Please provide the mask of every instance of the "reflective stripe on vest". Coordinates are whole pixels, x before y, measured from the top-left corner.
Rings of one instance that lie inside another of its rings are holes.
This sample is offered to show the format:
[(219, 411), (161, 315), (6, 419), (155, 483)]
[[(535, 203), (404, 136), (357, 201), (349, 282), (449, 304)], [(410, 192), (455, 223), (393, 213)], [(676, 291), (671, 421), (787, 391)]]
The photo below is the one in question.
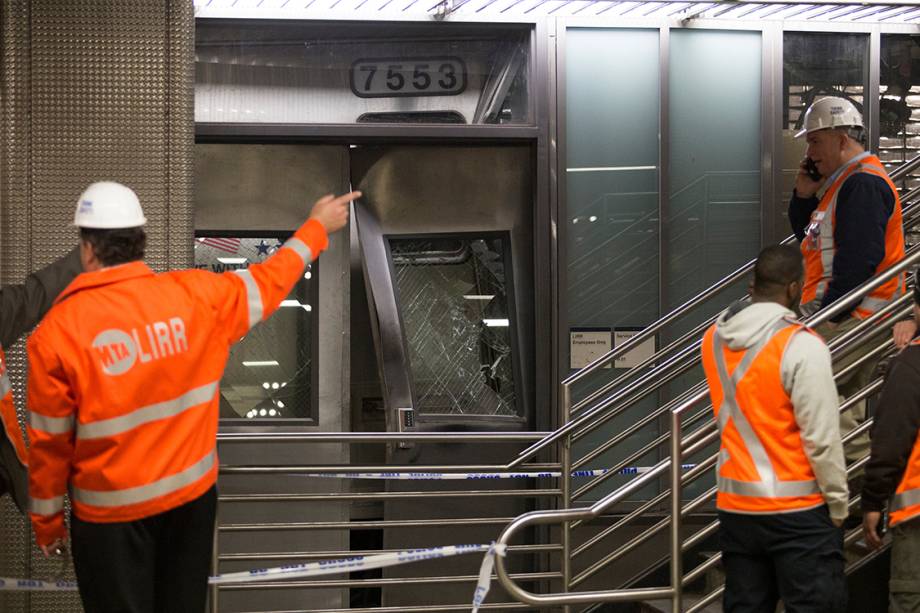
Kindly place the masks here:
[[(899, 195), (878, 160), (867, 151), (851, 160), (835, 172), (827, 181), (828, 188), (813, 215), (801, 247), (806, 264), (806, 280), (802, 298), (803, 304), (813, 301), (822, 302), (833, 275), (833, 264), (836, 248), (834, 237), (834, 228), (837, 200), (842, 185), (849, 177), (858, 172), (865, 172), (882, 178), (893, 192), (894, 206), (889, 222), (894, 218), (900, 219), (901, 209)], [(896, 281), (888, 282), (864, 298), (854, 310), (854, 315), (860, 318), (866, 318), (903, 295), (906, 290), (905, 276), (900, 274)], [(885, 230), (885, 255), (873, 275), (877, 275), (894, 263), (904, 257), (903, 234), (899, 224), (898, 232), (902, 233), (899, 245), (890, 245), (889, 228)]]
[(118, 490), (105, 491), (91, 490), (72, 487), (72, 497), (76, 502), (97, 507), (118, 507), (147, 502), (156, 498), (170, 494), (196, 482), (210, 472), (214, 465), (217, 454), (212, 450), (203, 458), (191, 466), (180, 472), (145, 485)]

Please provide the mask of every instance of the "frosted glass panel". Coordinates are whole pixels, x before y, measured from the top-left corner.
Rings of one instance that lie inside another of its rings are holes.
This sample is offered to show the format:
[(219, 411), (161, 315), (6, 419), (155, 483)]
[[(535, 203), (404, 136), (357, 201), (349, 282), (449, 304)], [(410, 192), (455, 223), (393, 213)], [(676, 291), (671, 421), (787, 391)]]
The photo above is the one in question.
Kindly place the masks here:
[(574, 327), (643, 326), (655, 320), (658, 314), (658, 207), (659, 58), (657, 30), (618, 30), (570, 29), (566, 35), (566, 119), (569, 324)]
[(760, 32), (688, 30), (671, 30), (670, 75), (670, 200), (666, 226), (668, 251), (667, 270), (666, 311), (674, 308), (756, 255), (760, 245), (761, 66), (761, 41)]
[[(566, 119), (565, 128), (567, 205), (568, 321), (570, 328), (612, 334), (617, 330), (642, 328), (657, 319), (659, 312), (659, 205), (658, 182), (659, 142), (659, 35), (657, 30), (613, 29), (569, 29), (566, 33)], [(575, 458), (595, 448), (655, 408), (658, 395), (650, 396), (575, 444)], [(660, 434), (656, 424), (650, 425), (595, 460), (588, 468), (612, 467)], [(588, 390), (622, 373), (619, 369), (603, 369), (577, 384), (572, 396), (582, 398)], [(616, 475), (588, 494), (584, 500), (596, 500), (632, 477)], [(657, 492), (655, 485), (635, 494), (635, 499), (645, 499)], [(637, 460), (639, 464), (654, 464), (658, 456), (650, 454)]]

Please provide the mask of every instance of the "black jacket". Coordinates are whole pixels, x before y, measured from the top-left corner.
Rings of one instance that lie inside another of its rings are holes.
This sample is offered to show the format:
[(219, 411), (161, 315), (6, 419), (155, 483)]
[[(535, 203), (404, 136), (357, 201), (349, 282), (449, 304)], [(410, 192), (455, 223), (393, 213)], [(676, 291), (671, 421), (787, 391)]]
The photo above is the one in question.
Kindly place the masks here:
[(902, 479), (920, 429), (920, 345), (910, 344), (891, 363), (876, 411), (872, 432), (871, 457), (866, 467), (862, 496), (862, 507), (864, 511), (880, 511), (895, 492)]
[[(46, 267), (28, 276), (22, 285), (9, 285), (0, 287), (0, 346), (6, 349), (35, 326), (50, 308), (58, 295), (82, 270), (78, 249), (74, 248), (69, 254)], [(24, 514), (27, 510), (28, 494), (27, 471), (19, 462), (12, 444), (7, 438), (4, 429), (0, 426), (0, 496), (9, 491), (17, 506)]]
[[(837, 199), (835, 216), (834, 237), (836, 248), (833, 264), (834, 275), (829, 283), (821, 304), (821, 309), (827, 306), (872, 277), (885, 255), (885, 238), (888, 221), (894, 209), (894, 195), (885, 180), (875, 175), (859, 172), (848, 177), (841, 186)], [(800, 198), (793, 192), (788, 211), (791, 226), (797, 239), (802, 242), (812, 213), (820, 203), (817, 197)], [(846, 311), (832, 319), (838, 322), (848, 317), (850, 312)], [(850, 310), (855, 309), (858, 304), (854, 304)]]

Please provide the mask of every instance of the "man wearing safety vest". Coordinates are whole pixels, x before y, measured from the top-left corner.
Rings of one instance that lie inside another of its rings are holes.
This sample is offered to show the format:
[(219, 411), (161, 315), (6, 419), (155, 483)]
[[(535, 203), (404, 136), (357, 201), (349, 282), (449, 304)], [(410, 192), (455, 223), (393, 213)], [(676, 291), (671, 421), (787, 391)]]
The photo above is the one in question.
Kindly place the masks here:
[[(806, 138), (807, 145), (789, 208), (789, 218), (805, 259), (806, 275), (800, 310), (805, 316), (829, 305), (905, 257), (901, 204), (897, 191), (878, 158), (863, 149), (864, 133), (862, 115), (851, 102), (843, 98), (825, 97), (814, 102), (806, 111), (803, 128), (796, 136)], [(899, 274), (816, 329), (827, 341), (850, 330), (861, 320), (876, 312), (905, 293), (905, 277)], [(876, 361), (870, 360), (837, 382), (841, 397), (850, 397), (868, 384)], [(841, 414), (841, 431), (844, 436), (865, 420), (866, 402), (861, 401)], [(846, 457), (852, 462), (866, 456), (869, 446), (868, 436), (863, 434), (846, 443)], [(868, 349), (848, 355), (840, 367), (844, 367), (863, 356)]]
[(4, 348), (8, 348), (26, 332), (35, 326), (51, 306), (57, 296), (81, 270), (79, 254), (75, 248), (66, 256), (30, 275), (22, 285), (11, 285), (0, 288), (0, 496), (8, 492), (23, 515), (28, 512), (27, 454), (25, 441), (14, 404), (12, 387)]
[(838, 400), (833, 381), (829, 351), (821, 338), (797, 321), (792, 310), (798, 302), (803, 284), (803, 267), (800, 252), (793, 246), (777, 245), (762, 250), (755, 264), (751, 303), (739, 301), (728, 308), (702, 338), (702, 360), (721, 440), (717, 471), (717, 503), (720, 526), (719, 538), (726, 578), (723, 605), (727, 613), (772, 613), (781, 597), (788, 613), (844, 612), (846, 597), (842, 524), (848, 513), (847, 483), (838, 420)]
[[(861, 499), (863, 514), (863, 529), (867, 544), (875, 548), (881, 545), (881, 513), (887, 502), (893, 537), (889, 589), (890, 611), (895, 613), (920, 612), (920, 509), (920, 339), (911, 342), (891, 363), (876, 411), (872, 432), (872, 446), (870, 459), (866, 467)], [(914, 318), (920, 322), (920, 285), (914, 285)], [(915, 272), (915, 282), (920, 279)]]
[(80, 253), (84, 272), (66, 288), (28, 343), (29, 373), (27, 395), (29, 412), (31, 517), (37, 542), (46, 555), (65, 541), (64, 494), (69, 493), (72, 506), (71, 541), (81, 597), (86, 613), (195, 612), (204, 611), (216, 508), (218, 388), (231, 345), (274, 312), (301, 276), (306, 265), (327, 247), (327, 234), (346, 225), (349, 202), (360, 193), (323, 197), (314, 205), (309, 219), (267, 260), (243, 270), (219, 274), (194, 269), (155, 275), (143, 262), (146, 220), (135, 192), (120, 184), (104, 182), (91, 185), (78, 200), (74, 223), (80, 229)]

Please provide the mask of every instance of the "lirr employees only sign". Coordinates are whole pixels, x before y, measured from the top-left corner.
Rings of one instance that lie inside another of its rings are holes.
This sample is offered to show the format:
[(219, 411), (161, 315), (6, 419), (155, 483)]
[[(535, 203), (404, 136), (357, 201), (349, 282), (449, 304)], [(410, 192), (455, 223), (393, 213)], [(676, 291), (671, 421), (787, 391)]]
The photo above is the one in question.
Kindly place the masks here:
[[(641, 328), (628, 328), (612, 330), (608, 328), (571, 328), (570, 333), (570, 368), (574, 370), (583, 368), (615, 347), (621, 346), (641, 332)], [(654, 336), (646, 340), (630, 351), (616, 358), (613, 365), (617, 368), (631, 368), (638, 365), (654, 354), (656, 345)], [(611, 368), (611, 364), (607, 364), (603, 368)]]

